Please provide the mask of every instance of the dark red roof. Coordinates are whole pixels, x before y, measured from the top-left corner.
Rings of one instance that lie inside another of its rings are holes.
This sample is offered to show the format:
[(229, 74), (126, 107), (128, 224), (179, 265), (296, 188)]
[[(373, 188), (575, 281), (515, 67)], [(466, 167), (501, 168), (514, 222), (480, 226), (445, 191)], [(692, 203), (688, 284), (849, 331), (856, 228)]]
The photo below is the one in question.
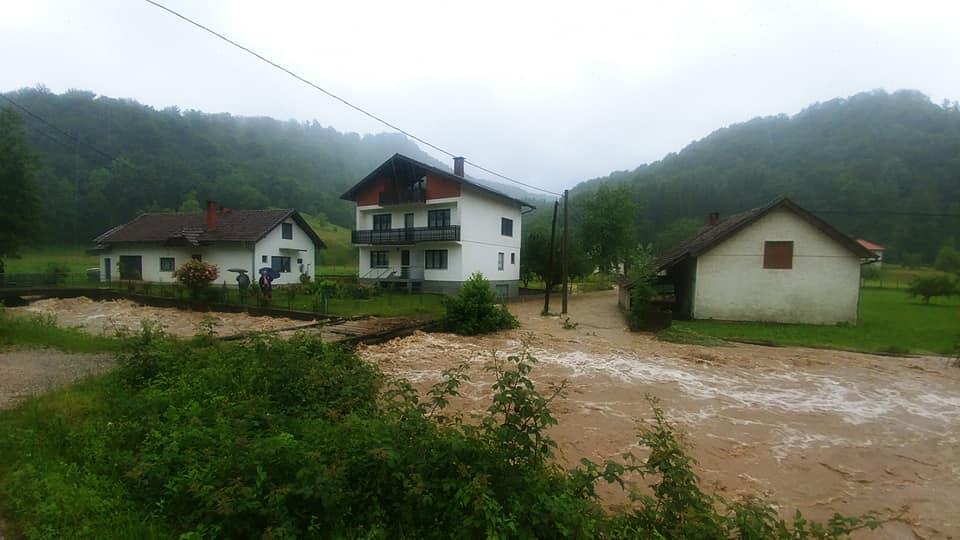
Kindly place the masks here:
[(775, 209), (783, 208), (789, 210), (832, 238), (837, 242), (860, 258), (872, 258), (874, 254), (859, 243), (836, 229), (826, 222), (785, 197), (781, 197), (764, 206), (745, 211), (731, 216), (713, 226), (705, 226), (696, 234), (658, 257), (656, 263), (656, 270), (661, 271), (669, 268), (689, 257), (696, 257), (732, 236), (737, 232)]
[(291, 218), (304, 230), (318, 248), (324, 248), (325, 244), (295, 209), (258, 210), (246, 210), (222, 209), (217, 212), (217, 226), (211, 230), (206, 229), (206, 212), (182, 213), (153, 213), (143, 214), (128, 223), (114, 228), (94, 239), (94, 244), (103, 245), (121, 243), (161, 242), (173, 244), (181, 243), (192, 245), (208, 244), (219, 242), (255, 242), (261, 239), (286, 219)]

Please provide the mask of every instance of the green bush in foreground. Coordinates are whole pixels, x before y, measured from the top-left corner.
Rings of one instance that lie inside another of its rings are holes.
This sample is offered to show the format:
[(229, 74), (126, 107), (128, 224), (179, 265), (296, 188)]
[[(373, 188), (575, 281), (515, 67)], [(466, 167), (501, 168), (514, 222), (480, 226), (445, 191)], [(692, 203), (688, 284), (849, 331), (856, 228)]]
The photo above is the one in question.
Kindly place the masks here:
[(446, 316), (444, 320), (444, 325), (448, 331), (465, 335), (474, 335), (483, 334), (505, 329), (515, 328), (520, 325), (517, 320), (507, 309), (504, 305), (499, 305), (497, 297), (488, 281), (479, 273), (475, 273), (464, 283), (459, 295), (445, 298)]
[[(549, 406), (564, 395), (563, 384), (542, 396), (528, 377), (536, 361), (526, 352), (493, 363), (494, 395), (488, 410), (468, 422), (446, 408), (465, 378), (463, 367), (448, 371), (423, 402), (408, 383), (389, 379), (350, 352), (299, 336), (287, 342), (263, 339), (223, 345), (205, 337), (179, 343), (148, 329), (121, 356), (117, 372), (41, 398), (0, 414), (0, 503), (5, 517), (30, 538), (302, 538), (833, 538), (868, 524), (861, 519), (837, 516), (826, 524), (809, 523), (799, 515), (789, 522), (780, 519), (771, 506), (754, 500), (732, 503), (702, 492), (690, 458), (655, 401), (653, 421), (642, 431), (641, 441), (652, 453), (642, 464), (626, 453), (624, 463), (583, 461), (579, 468), (566, 471), (552, 460), (556, 445), (545, 430), (556, 423)], [(623, 486), (632, 474), (650, 482), (650, 492), (635, 499), (633, 509), (613, 515), (604, 511), (594, 488), (601, 480)]]

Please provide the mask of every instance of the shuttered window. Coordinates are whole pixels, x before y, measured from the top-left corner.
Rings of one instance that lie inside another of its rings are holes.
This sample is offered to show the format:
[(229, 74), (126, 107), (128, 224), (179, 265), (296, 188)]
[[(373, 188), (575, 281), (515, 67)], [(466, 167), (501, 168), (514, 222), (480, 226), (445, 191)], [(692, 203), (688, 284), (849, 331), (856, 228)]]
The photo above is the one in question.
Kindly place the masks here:
[(768, 269), (792, 269), (794, 243), (791, 241), (766, 241), (764, 244), (763, 268)]
[(373, 215), (373, 230), (387, 230), (391, 229), (391, 214), (379, 214), (377, 215)]
[(448, 250), (425, 250), (425, 269), (448, 269)]
[(428, 227), (435, 228), (447, 227), (451, 226), (451, 209), (441, 209), (439, 210), (428, 210)]
[(386, 251), (370, 251), (370, 268), (383, 268), (388, 267), (389, 263), (388, 252)]

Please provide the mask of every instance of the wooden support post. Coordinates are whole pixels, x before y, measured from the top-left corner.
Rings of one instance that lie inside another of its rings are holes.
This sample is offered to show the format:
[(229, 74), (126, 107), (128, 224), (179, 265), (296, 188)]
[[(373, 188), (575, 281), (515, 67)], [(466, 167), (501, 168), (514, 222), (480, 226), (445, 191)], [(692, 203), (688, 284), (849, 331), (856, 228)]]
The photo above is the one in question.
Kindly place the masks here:
[(568, 209), (569, 205), (568, 190), (564, 190), (563, 219), (562, 256), (562, 264), (561, 268), (562, 278), (562, 308), (561, 313), (566, 315), (568, 304), (568, 280), (569, 238)]
[(559, 201), (555, 201), (553, 212), (553, 216), (551, 228), (551, 235), (549, 244), (548, 265), (547, 277), (545, 275), (545, 288), (546, 288), (542, 315), (549, 315), (549, 304), (552, 285), (552, 274), (554, 266), (555, 240), (556, 226)]

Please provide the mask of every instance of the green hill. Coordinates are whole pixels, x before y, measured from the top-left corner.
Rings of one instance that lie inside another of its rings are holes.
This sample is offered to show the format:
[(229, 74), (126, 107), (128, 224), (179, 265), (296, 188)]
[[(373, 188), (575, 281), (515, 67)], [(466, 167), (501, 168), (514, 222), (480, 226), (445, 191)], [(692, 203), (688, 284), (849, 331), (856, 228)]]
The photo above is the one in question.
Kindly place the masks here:
[(762, 117), (720, 129), (657, 162), (580, 184), (572, 193), (574, 198), (585, 196), (603, 182), (630, 184), (642, 209), (636, 224), (641, 239), (651, 241), (672, 223), (685, 217), (703, 220), (710, 211), (727, 215), (765, 203), (783, 194), (835, 224), (846, 233), (886, 245), (890, 260), (931, 262), (941, 244), (960, 241), (960, 181), (960, 111), (955, 103), (939, 106), (917, 91), (882, 92), (875, 91), (813, 105), (793, 116)]
[(37, 178), (43, 201), (41, 243), (84, 245), (100, 233), (143, 212), (198, 208), (209, 198), (233, 208), (293, 207), (345, 227), (353, 226), (353, 204), (338, 198), (344, 191), (395, 152), (444, 167), (403, 135), (342, 133), (314, 122), (279, 121), (269, 118), (239, 117), (173, 108), (157, 110), (128, 99), (114, 99), (83, 91), (71, 91), (58, 95), (41, 88), (21, 90), (5, 94), (55, 127), (17, 109), (23, 119), (29, 145), (36, 158)]

